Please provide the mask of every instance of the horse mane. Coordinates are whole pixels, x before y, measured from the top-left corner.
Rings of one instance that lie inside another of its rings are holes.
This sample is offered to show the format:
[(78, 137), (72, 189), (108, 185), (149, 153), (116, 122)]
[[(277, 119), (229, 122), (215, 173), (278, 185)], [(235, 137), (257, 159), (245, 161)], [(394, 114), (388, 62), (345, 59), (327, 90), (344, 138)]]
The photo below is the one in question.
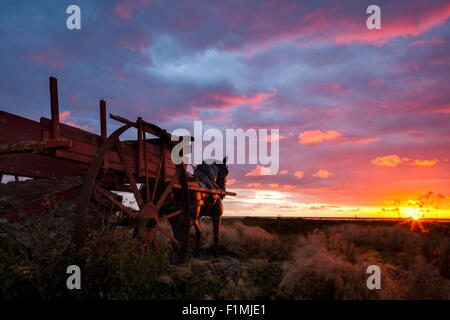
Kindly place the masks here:
[(209, 187), (211, 187), (215, 189), (220, 189), (220, 187), (216, 184), (215, 180), (219, 172), (219, 168), (217, 163), (214, 161), (218, 161), (216, 160), (208, 160), (194, 167), (194, 176), (196, 177), (203, 183)]

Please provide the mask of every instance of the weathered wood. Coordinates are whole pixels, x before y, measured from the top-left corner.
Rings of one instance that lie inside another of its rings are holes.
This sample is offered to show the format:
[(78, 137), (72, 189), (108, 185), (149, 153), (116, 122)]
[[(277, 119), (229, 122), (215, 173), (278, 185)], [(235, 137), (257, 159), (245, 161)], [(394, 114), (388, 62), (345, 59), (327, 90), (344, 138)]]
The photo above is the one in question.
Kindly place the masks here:
[(52, 138), (55, 139), (59, 138), (60, 131), (59, 124), (60, 124), (59, 119), (59, 109), (58, 94), (57, 79), (53, 77), (49, 77), (50, 87), (50, 92), (51, 114), (51, 128)]
[(0, 154), (11, 154), (25, 152), (44, 152), (50, 150), (72, 148), (72, 141), (68, 139), (58, 138), (60, 139), (54, 139), (38, 141), (20, 141), (15, 143), (9, 144), (4, 144), (0, 145)]
[(104, 142), (107, 138), (107, 134), (106, 115), (106, 103), (104, 99), (100, 100), (100, 122), (101, 134), (102, 142)]
[(33, 213), (38, 212), (43, 210), (47, 207), (47, 203), (52, 202), (52, 203), (65, 201), (73, 199), (79, 194), (81, 183), (63, 190), (51, 193), (28, 202), (22, 205), (18, 208), (14, 208), (8, 209), (0, 213), (0, 217), (5, 217), (7, 221), (12, 222), (25, 218), (32, 215)]

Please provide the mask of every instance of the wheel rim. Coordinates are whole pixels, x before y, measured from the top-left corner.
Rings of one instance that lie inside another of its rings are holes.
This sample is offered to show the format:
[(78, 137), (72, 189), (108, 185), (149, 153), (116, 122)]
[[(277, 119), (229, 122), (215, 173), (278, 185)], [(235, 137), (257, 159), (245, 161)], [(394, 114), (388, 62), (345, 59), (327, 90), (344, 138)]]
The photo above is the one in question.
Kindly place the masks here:
[[(138, 187), (134, 176), (127, 159), (123, 144), (119, 138), (124, 132), (131, 128), (131, 125), (124, 125), (111, 134), (98, 151), (94, 159), (89, 168), (82, 186), (77, 206), (74, 231), (74, 241), (78, 249), (86, 245), (87, 223), (87, 218), (89, 209), (89, 205), (93, 192), (96, 197), (99, 195), (108, 200), (123, 211), (126, 215), (134, 221), (132, 224), (114, 231), (95, 240), (94, 243), (100, 243), (130, 233), (133, 229), (138, 238), (146, 247), (151, 243), (157, 252), (159, 249), (157, 238), (158, 231), (174, 243), (180, 245), (179, 241), (173, 237), (170, 233), (162, 228), (160, 223), (176, 216), (189, 209), (189, 197), (188, 186), (185, 178), (185, 167), (178, 164), (176, 172), (160, 196), (157, 200), (157, 189), (160, 182), (161, 175), (164, 175), (163, 166), (165, 151), (167, 147), (163, 144), (161, 148), (161, 156), (159, 160), (158, 170), (152, 190), (148, 190), (149, 185), (147, 182), (146, 203), (143, 199)], [(137, 211), (123, 204), (115, 198), (115, 194), (105, 189), (97, 179), (100, 170), (105, 160), (105, 155), (114, 147), (115, 147), (125, 174), (126, 179), (136, 200), (139, 210)], [(178, 179), (182, 187), (182, 195), (183, 209), (171, 213), (165, 216), (160, 217), (160, 210)], [(146, 150), (144, 156), (146, 179), (148, 182), (147, 160), (148, 162)], [(146, 143), (143, 144), (145, 149)], [(186, 219), (182, 221), (185, 223)]]

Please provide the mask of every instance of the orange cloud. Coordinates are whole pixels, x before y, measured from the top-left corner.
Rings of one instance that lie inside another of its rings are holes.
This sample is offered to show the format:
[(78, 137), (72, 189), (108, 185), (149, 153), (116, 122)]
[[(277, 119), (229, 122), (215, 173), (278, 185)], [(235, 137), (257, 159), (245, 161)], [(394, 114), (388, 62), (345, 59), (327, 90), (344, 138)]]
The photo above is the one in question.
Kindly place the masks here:
[(280, 175), (284, 175), (288, 173), (288, 170), (283, 170), (279, 172)]
[(268, 185), (272, 188), (277, 188), (278, 186), (278, 184), (276, 183), (272, 183)]
[(257, 165), (255, 169), (245, 174), (245, 176), (257, 176), (266, 175), (270, 175), (270, 168), (262, 167), (264, 166)]
[(258, 92), (251, 96), (244, 95), (226, 94), (215, 95), (214, 98), (221, 101), (232, 104), (252, 104), (260, 102), (272, 97), (276, 95), (277, 91), (276, 89), (272, 89), (270, 93)]
[(252, 188), (253, 187), (254, 188), (259, 187), (262, 185), (259, 183), (251, 183), (247, 185), (248, 188)]
[(322, 178), (327, 178), (331, 176), (332, 174), (332, 173), (326, 170), (322, 169), (318, 170), (313, 176), (316, 176)]
[(391, 155), (390, 155), (382, 157), (378, 157), (375, 159), (371, 161), (371, 163), (378, 166), (382, 166), (395, 167), (401, 164), (406, 164), (420, 166), (432, 166), (438, 163), (439, 160), (435, 158), (430, 160), (422, 160), (418, 159), (414, 160), (404, 157), (402, 158), (399, 156), (395, 154)]
[(302, 177), (303, 179), (304, 174), (305, 173), (301, 171), (297, 171), (294, 173), (294, 177), (295, 176), (301, 179)]
[(231, 180), (227, 180), (227, 185), (230, 186), (228, 185), (233, 185), (235, 183), (236, 179), (229, 179)]
[(407, 158), (402, 158), (400, 157), (396, 154), (386, 156), (382, 157), (378, 157), (371, 161), (371, 163), (378, 166), (382, 166), (395, 167), (403, 163), (405, 163), (409, 161), (409, 159)]
[(435, 158), (436, 159), (428, 160), (414, 160), (414, 164), (420, 166), (432, 166), (436, 164), (439, 160)]
[(332, 140), (337, 138), (341, 135), (338, 131), (334, 130), (330, 130), (323, 132), (320, 130), (307, 130), (298, 135), (298, 143), (301, 144), (313, 144), (328, 140)]
[(286, 138), (285, 136), (273, 134), (269, 134), (268, 136), (267, 134), (267, 140), (266, 140), (267, 142), (278, 141), (283, 139), (287, 139)]

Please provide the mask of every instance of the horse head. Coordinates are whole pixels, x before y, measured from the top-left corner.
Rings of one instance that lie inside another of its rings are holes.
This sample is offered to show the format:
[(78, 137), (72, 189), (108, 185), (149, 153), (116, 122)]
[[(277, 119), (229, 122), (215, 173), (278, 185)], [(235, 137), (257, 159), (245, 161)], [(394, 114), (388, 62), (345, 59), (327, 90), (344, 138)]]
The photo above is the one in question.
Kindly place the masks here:
[[(225, 190), (226, 186), (226, 181), (228, 173), (228, 167), (226, 163), (228, 158), (226, 156), (222, 161), (218, 160), (210, 159), (203, 161), (202, 164), (195, 167), (194, 174), (200, 178), (207, 184), (210, 184), (207, 182), (212, 182), (218, 189)], [(210, 180), (205, 182), (205, 179)]]

